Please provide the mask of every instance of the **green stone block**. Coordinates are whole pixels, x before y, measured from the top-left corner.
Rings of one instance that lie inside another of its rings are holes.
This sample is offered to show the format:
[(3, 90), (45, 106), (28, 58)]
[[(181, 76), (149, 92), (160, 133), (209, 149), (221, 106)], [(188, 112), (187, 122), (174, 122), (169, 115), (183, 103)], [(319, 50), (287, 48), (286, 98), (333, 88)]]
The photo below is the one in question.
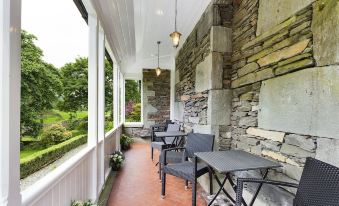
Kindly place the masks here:
[(299, 61), (290, 64), (284, 65), (286, 66), (278, 67), (275, 71), (275, 75), (279, 75), (287, 73), (294, 71), (314, 65), (314, 63), (313, 59), (306, 59)]

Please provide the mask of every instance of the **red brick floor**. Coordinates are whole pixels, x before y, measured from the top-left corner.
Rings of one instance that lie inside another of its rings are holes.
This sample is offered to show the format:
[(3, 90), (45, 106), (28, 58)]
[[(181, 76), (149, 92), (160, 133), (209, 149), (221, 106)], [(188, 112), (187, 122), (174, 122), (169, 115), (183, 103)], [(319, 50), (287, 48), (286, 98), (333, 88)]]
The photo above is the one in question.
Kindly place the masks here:
[[(161, 183), (158, 177), (157, 168), (155, 165), (157, 158), (152, 162), (150, 158), (150, 149), (149, 144), (143, 143), (135, 143), (130, 150), (128, 150), (125, 154), (126, 159), (122, 170), (118, 173), (111, 192), (108, 203), (108, 206), (191, 206), (191, 189), (185, 190), (184, 181), (169, 175), (167, 175), (166, 188), (166, 195), (165, 199), (160, 198), (161, 188)], [(207, 205), (200, 196), (200, 188), (197, 194), (197, 205), (200, 206)], [(155, 157), (158, 157), (156, 154)]]

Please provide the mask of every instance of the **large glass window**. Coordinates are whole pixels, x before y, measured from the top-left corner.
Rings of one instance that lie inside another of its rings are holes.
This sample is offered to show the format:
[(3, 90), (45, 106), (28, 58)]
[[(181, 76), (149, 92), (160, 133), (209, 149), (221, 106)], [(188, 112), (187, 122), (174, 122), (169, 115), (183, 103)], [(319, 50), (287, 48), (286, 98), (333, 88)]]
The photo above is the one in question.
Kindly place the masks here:
[(141, 81), (139, 80), (125, 80), (125, 122), (141, 122)]

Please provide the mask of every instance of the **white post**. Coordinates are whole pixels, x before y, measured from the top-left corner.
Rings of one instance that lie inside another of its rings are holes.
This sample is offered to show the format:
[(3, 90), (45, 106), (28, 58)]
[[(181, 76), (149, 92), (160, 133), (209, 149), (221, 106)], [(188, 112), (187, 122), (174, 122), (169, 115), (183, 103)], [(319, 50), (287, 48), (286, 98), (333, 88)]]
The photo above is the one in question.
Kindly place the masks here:
[(120, 71), (120, 78), (121, 82), (120, 80), (121, 92), (121, 98), (120, 96), (121, 100), (120, 98), (121, 104), (121, 122), (124, 123), (125, 123), (125, 80), (123, 75)]
[(100, 192), (104, 184), (105, 180), (104, 162), (105, 160), (104, 150), (105, 142), (105, 37), (104, 32), (101, 27), (99, 30), (98, 43), (98, 138), (101, 143), (99, 146), (98, 151), (98, 182), (97, 188), (98, 186), (98, 192)]
[(91, 175), (91, 187), (92, 191), (91, 192), (90, 197), (93, 201), (97, 200), (98, 193), (97, 188), (97, 165), (98, 159), (97, 155), (98, 133), (98, 22), (97, 17), (93, 14), (89, 14), (88, 18), (89, 32), (89, 46), (88, 69), (88, 146), (95, 147), (93, 154), (92, 160)]
[(114, 116), (113, 114), (114, 120), (114, 128), (116, 128), (119, 124), (119, 76), (118, 65), (114, 65), (113, 70), (113, 102), (113, 106)]
[(21, 40), (21, 0), (1, 0), (0, 3), (0, 205), (9, 206), (14, 206), (21, 205), (20, 184), (20, 166), (19, 162), (20, 146), (20, 108), (21, 68), (20, 64)]
[(175, 106), (174, 108), (175, 100), (175, 89), (176, 75), (175, 60), (173, 60), (172, 65), (172, 67), (170, 71), (170, 119), (173, 120), (174, 120), (174, 114), (175, 110), (174, 112)]

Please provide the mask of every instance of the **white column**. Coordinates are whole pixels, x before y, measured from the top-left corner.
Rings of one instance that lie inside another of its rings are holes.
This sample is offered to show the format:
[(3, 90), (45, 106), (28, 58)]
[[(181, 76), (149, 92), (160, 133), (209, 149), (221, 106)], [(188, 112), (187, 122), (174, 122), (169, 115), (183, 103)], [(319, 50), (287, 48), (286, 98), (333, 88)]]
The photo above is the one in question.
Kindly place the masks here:
[(21, 35), (21, 0), (1, 0), (0, 3), (0, 205), (9, 206), (16, 206), (21, 205), (20, 184), (20, 166), (19, 162), (20, 146), (20, 103), (21, 73), (20, 69)]
[(98, 140), (101, 141), (101, 142), (98, 149), (98, 183), (97, 181), (98, 192), (100, 192), (104, 184), (105, 179), (104, 162), (105, 158), (104, 154), (105, 136), (105, 37), (104, 32), (100, 27), (99, 31), (98, 40)]
[(113, 102), (113, 106), (114, 116), (113, 114), (114, 120), (114, 128), (116, 128), (119, 124), (119, 76), (118, 65), (114, 65), (113, 70)]
[(175, 59), (173, 59), (171, 71), (170, 69), (170, 119), (173, 120), (174, 120), (174, 113), (175, 111), (174, 112), (175, 106), (174, 108), (175, 100), (175, 83), (176, 73), (175, 69), (176, 71), (175, 64)]
[(125, 80), (123, 75), (120, 71), (120, 79), (121, 95), (120, 99), (121, 103), (121, 122), (124, 123), (125, 123)]
[(89, 46), (88, 69), (88, 146), (95, 147), (92, 158), (91, 177), (91, 186), (92, 192), (91, 190), (90, 198), (94, 201), (96, 201), (98, 192), (97, 189), (97, 164), (98, 160), (97, 155), (98, 133), (98, 22), (97, 17), (93, 14), (89, 14), (88, 18), (89, 34)]

